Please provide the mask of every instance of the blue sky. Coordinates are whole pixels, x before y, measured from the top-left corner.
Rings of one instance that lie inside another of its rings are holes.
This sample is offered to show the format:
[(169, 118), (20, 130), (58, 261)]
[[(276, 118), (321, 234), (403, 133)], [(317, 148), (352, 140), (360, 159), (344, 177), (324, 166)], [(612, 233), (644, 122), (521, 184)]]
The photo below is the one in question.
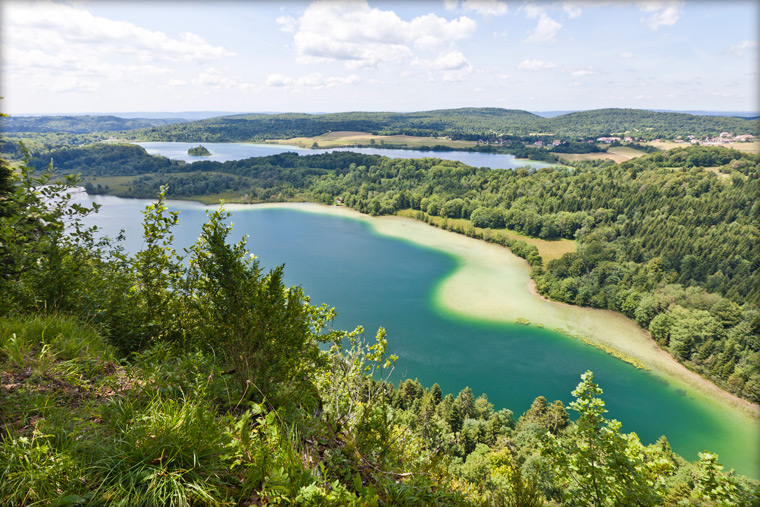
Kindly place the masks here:
[(353, 1), (311, 2), (72, 1), (68, 2), (4, 0), (0, 4), (1, 51), (0, 110), (10, 114), (152, 111), (408, 111), (455, 107), (484, 106), (543, 111), (621, 107), (685, 110), (756, 111), (760, 108), (758, 93), (758, 1), (582, 2), (506, 2), (495, 0), (396, 2)]

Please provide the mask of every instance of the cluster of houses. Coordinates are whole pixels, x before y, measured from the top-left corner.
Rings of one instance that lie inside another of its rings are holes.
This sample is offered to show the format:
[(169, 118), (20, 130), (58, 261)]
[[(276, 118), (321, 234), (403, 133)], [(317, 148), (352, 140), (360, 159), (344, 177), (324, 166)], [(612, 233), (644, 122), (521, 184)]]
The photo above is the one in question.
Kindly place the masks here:
[(675, 143), (689, 143), (695, 145), (720, 145), (738, 142), (752, 142), (755, 140), (755, 136), (750, 134), (744, 134), (735, 136), (728, 132), (722, 132), (716, 137), (708, 137), (703, 140), (696, 139), (695, 136), (691, 135), (687, 136), (687, 140), (681, 139), (676, 139)]
[[(614, 136), (606, 136), (604, 137), (600, 137), (596, 139), (596, 142), (600, 142), (606, 144), (610, 144), (616, 141), (619, 142), (637, 142), (643, 140), (639, 138), (634, 138), (630, 136), (626, 136), (622, 138)], [(587, 142), (593, 142), (592, 140)]]

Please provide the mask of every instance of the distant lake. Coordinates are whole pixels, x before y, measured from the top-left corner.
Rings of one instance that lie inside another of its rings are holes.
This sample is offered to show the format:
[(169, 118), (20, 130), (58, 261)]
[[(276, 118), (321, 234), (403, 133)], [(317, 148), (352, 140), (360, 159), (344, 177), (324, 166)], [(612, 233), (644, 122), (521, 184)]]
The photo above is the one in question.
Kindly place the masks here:
[[(516, 158), (514, 155), (458, 151), (430, 151), (372, 148), (354, 148), (307, 149), (294, 146), (277, 144), (221, 143), (149, 142), (136, 143), (145, 149), (149, 154), (164, 156), (171, 159), (193, 162), (201, 160), (209, 160), (221, 162), (273, 155), (286, 152), (294, 152), (300, 155), (310, 155), (326, 153), (337, 151), (349, 151), (366, 154), (385, 156), (391, 158), (435, 158), (459, 161), (472, 167), (487, 167), (493, 169), (511, 169), (528, 166), (533, 167), (545, 167), (553, 164)], [(187, 154), (187, 150), (200, 144), (211, 152), (211, 156), (191, 156)]]
[[(720, 463), (754, 477), (758, 474), (757, 428), (735, 420), (717, 403), (690, 395), (651, 373), (637, 369), (590, 346), (547, 329), (515, 324), (495, 324), (454, 317), (437, 309), (432, 299), (437, 284), (457, 268), (457, 260), (442, 252), (378, 234), (369, 223), (352, 218), (331, 216), (292, 209), (230, 204), (234, 226), (230, 240), (235, 241), (245, 234), (251, 235), (248, 246), (267, 269), (285, 263), (285, 283), (302, 286), (314, 304), (326, 303), (338, 309), (336, 328), (350, 329), (363, 324), (370, 340), (380, 325), (387, 329), (390, 352), (399, 355), (394, 378), (418, 378), (426, 387), (438, 382), (444, 391), (455, 394), (469, 384), (476, 396), (484, 392), (497, 409), (510, 408), (517, 418), (538, 395), (568, 404), (582, 373), (590, 368), (603, 390), (609, 417), (621, 420), (625, 432), (635, 431), (644, 443), (652, 443), (664, 433), (675, 450), (693, 462), (698, 452), (707, 449), (720, 454)], [(76, 199), (103, 204), (99, 213), (87, 219), (113, 238), (124, 228), (126, 252), (137, 253), (142, 243), (141, 211), (151, 201), (81, 194)], [(181, 211), (179, 224), (174, 231), (175, 247), (180, 252), (196, 240), (209, 208), (193, 202), (169, 201), (169, 209)]]

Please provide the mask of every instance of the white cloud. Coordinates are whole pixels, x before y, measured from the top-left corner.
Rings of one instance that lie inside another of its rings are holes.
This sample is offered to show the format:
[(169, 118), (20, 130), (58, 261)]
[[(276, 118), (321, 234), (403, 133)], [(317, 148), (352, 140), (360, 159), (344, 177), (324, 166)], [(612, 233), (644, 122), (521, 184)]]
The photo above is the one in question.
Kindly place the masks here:
[(45, 88), (51, 92), (60, 93), (92, 93), (96, 91), (100, 88), (101, 84), (97, 81), (82, 79), (72, 76), (64, 76), (46, 84)]
[(532, 19), (538, 18), (540, 15), (545, 13), (546, 8), (533, 3), (527, 3), (519, 9), (524, 12), (527, 18)]
[(750, 51), (758, 47), (758, 42), (750, 40), (744, 40), (729, 47), (726, 51), (731, 54), (738, 56), (742, 56), (746, 51)]
[(581, 6), (573, 2), (569, 2), (565, 1), (566, 2), (562, 2), (562, 7), (567, 14), (569, 18), (573, 19), (578, 18), (582, 13)]
[(280, 29), (284, 32), (291, 33), (295, 32), (297, 27), (298, 23), (297, 19), (296, 19), (291, 16), (281, 16), (276, 18), (276, 22), (282, 27)]
[(173, 38), (164, 32), (145, 29), (134, 24), (95, 16), (83, 9), (50, 2), (10, 2), (5, 10), (5, 15), (11, 18), (6, 42), (21, 48), (32, 47), (55, 54), (64, 46), (75, 46), (88, 53), (135, 55), (144, 61), (169, 60), (210, 60), (235, 54), (220, 46), (214, 46), (195, 34), (187, 32)]
[(245, 92), (251, 92), (257, 90), (253, 84), (241, 81), (231, 76), (221, 74), (220, 72), (213, 68), (205, 71), (197, 75), (191, 82), (196, 86), (203, 87), (212, 92), (220, 92), (223, 90), (237, 90)]
[(628, 51), (624, 52), (620, 52), (618, 56), (623, 59), (629, 59), (633, 57), (633, 53), (631, 52)]
[(441, 70), (458, 70), (470, 66), (463, 54), (457, 50), (440, 57), (434, 61), (434, 66)]
[(453, 51), (444, 54), (433, 60), (416, 59), (412, 61), (412, 66), (427, 70), (430, 74), (430, 80), (440, 79), (449, 82), (465, 80), (472, 72), (472, 66), (461, 52), (457, 51)]
[(587, 68), (581, 69), (568, 69), (568, 71), (571, 75), (581, 77), (579, 76), (584, 76), (595, 75), (599, 73), (592, 68), (590, 67)]
[(556, 67), (556, 63), (541, 60), (533, 59), (528, 59), (520, 63), (518, 67), (520, 69), (532, 71), (544, 70), (551, 69)]
[(684, 0), (675, 0), (671, 1), (644, 1), (637, 4), (641, 11), (650, 14), (641, 20), (650, 30), (656, 30), (662, 26), (666, 26), (674, 25), (681, 17), (684, 5)]
[(444, 4), (444, 8), (449, 11), (453, 11), (454, 10), (458, 7), (459, 1), (460, 0), (445, 0), (443, 2)]
[[(132, 86), (147, 86), (155, 88), (156, 77), (171, 75), (174, 68), (183, 63), (197, 64), (201, 62), (235, 55), (223, 47), (213, 45), (193, 33), (185, 33), (175, 36), (159, 31), (149, 30), (132, 23), (95, 16), (83, 8), (64, 4), (43, 1), (39, 2), (8, 2), (4, 7), (2, 72), (6, 75), (12, 76), (12, 80), (36, 91), (92, 93), (105, 92), (120, 83)], [(158, 81), (166, 82), (164, 77)]]
[(419, 50), (432, 50), (446, 47), (454, 41), (469, 37), (474, 34), (477, 26), (474, 20), (464, 16), (449, 21), (434, 14), (427, 14), (408, 21), (401, 20), (393, 11), (370, 8), (366, 0), (352, 0), (333, 2), (321, 1), (310, 4), (298, 21), (298, 26), (294, 39), (298, 63), (315, 63), (335, 61), (343, 61), (347, 68), (374, 67), (386, 62), (399, 62), (414, 56), (413, 48)]
[(473, 11), (485, 16), (500, 16), (505, 15), (508, 11), (508, 6), (506, 2), (497, 0), (464, 0), (462, 3), (462, 8), (466, 11)]
[(555, 41), (556, 34), (563, 26), (544, 13), (540, 13), (538, 16), (538, 23), (526, 40), (529, 42), (538, 42), (551, 43)]
[(353, 84), (361, 80), (355, 73), (344, 77), (326, 77), (319, 73), (315, 73), (295, 78), (290, 77), (280, 74), (269, 74), (266, 79), (266, 86), (271, 87), (290, 87), (300, 89), (312, 89), (331, 88), (337, 86)]

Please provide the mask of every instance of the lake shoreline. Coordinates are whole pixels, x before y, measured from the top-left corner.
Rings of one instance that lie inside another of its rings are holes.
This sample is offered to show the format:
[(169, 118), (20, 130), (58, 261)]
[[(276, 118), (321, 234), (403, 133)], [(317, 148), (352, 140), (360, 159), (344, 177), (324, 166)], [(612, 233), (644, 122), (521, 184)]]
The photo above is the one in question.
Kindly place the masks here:
[[(442, 160), (457, 161), (470, 167), (487, 167), (491, 169), (513, 170), (522, 167), (538, 168), (564, 166), (561, 161), (553, 162), (521, 158), (509, 153), (496, 153), (486, 150), (456, 149), (438, 151), (422, 149), (411, 146), (400, 146), (386, 147), (345, 144), (316, 147), (293, 144), (270, 142), (273, 140), (240, 142), (211, 142), (196, 141), (192, 142), (166, 141), (125, 140), (120, 142), (141, 146), (151, 155), (162, 156), (190, 164), (194, 161), (186, 156), (186, 150), (199, 142), (211, 150), (211, 160), (221, 162), (270, 156), (274, 154), (267, 151), (283, 148), (276, 153), (294, 152), (301, 156), (317, 155), (336, 151), (341, 152), (351, 151), (355, 153), (381, 156), (393, 159), (406, 159), (437, 158)], [(232, 146), (238, 147), (262, 148), (265, 152), (230, 156), (226, 151)], [(451, 154), (462, 154), (458, 158)], [(178, 151), (173, 152), (172, 148)]]
[[(687, 368), (658, 346), (645, 330), (623, 315), (613, 311), (581, 307), (553, 301), (543, 297), (535, 290), (535, 283), (529, 276), (529, 267), (526, 261), (514, 255), (508, 248), (440, 229), (411, 218), (394, 216), (371, 217), (350, 208), (305, 202), (287, 202), (238, 205), (230, 204), (225, 206), (232, 209), (237, 206), (252, 206), (293, 209), (308, 212), (358, 219), (367, 223), (378, 233), (444, 252), (458, 259), (460, 265), (448, 277), (440, 282), (434, 292), (435, 303), (441, 311), (463, 318), (505, 323), (515, 323), (520, 319), (577, 339), (580, 335), (595, 343), (612, 348), (639, 360), (655, 374), (670, 382), (675, 381), (699, 395), (727, 405), (758, 422), (760, 418), (760, 407), (725, 391), (713, 383)], [(520, 269), (523, 275), (499, 285), (503, 271), (510, 269)], [(573, 322), (572, 314), (578, 314), (577, 322)], [(522, 289), (522, 294), (515, 294), (516, 288)], [(619, 333), (608, 333), (611, 328)]]

